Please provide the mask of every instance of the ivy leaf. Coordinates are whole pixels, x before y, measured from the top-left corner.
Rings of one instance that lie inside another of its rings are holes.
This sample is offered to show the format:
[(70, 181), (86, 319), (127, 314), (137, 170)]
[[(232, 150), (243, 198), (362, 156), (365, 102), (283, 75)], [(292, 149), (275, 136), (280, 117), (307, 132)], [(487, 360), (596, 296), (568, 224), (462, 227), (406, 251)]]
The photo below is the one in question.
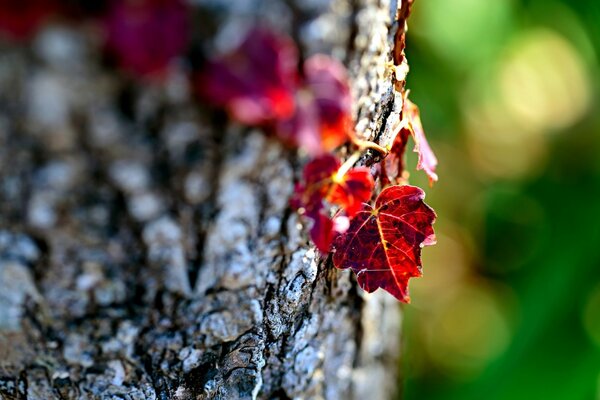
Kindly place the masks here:
[(418, 107), (407, 98), (404, 103), (403, 116), (399, 130), (386, 157), (381, 164), (381, 171), (380, 178), (383, 186), (391, 184), (402, 184), (402, 175), (405, 168), (405, 153), (409, 136), (412, 135), (413, 139), (415, 143), (414, 152), (418, 153), (418, 157), (417, 170), (424, 170), (429, 177), (431, 183), (439, 179), (435, 171), (437, 164), (437, 160), (427, 141), (423, 130)]
[(419, 108), (407, 98), (404, 100), (403, 113), (403, 118), (407, 120), (410, 128), (411, 133), (415, 142), (414, 152), (418, 153), (418, 157), (417, 170), (424, 170), (429, 177), (430, 183), (439, 179), (435, 171), (438, 162), (436, 157), (429, 145), (426, 139), (424, 131), (421, 122)]
[(114, 1), (104, 19), (104, 24), (106, 32), (106, 48), (108, 53), (114, 57), (120, 67), (124, 70), (139, 76), (161, 77), (165, 72), (170, 62), (176, 57), (184, 53), (188, 44), (189, 34), (188, 14), (186, 4), (181, 0), (139, 0), (137, 1)]
[(196, 84), (201, 96), (217, 107), (225, 108), (233, 119), (248, 125), (273, 128), (278, 137), (285, 143), (302, 148), (311, 155), (317, 156), (332, 150), (346, 142), (353, 127), (351, 109), (352, 104), (349, 84), (345, 66), (329, 56), (317, 54), (303, 62), (301, 77), (298, 71), (298, 51), (290, 38), (257, 28), (250, 31), (240, 46), (229, 54), (211, 62), (197, 75)]
[(322, 209), (322, 201), (338, 206), (343, 209), (348, 217), (353, 217), (362, 207), (363, 203), (369, 201), (374, 186), (374, 182), (368, 167), (358, 167), (352, 168), (345, 172), (340, 170), (341, 164), (338, 158), (330, 154), (325, 154), (314, 159), (305, 166), (303, 173), (303, 182), (297, 186), (291, 202), (298, 208), (305, 208), (309, 215), (312, 210)]
[(329, 216), (329, 212), (323, 207), (311, 210), (306, 215), (309, 219), (311, 224), (309, 234), (312, 241), (315, 245), (323, 254), (327, 254), (330, 252), (332, 243), (335, 237), (345, 232), (349, 227), (350, 221), (348, 217), (342, 214), (337, 214), (332, 217)]
[(404, 156), (409, 136), (412, 132), (407, 128), (402, 127), (395, 137), (394, 141), (387, 156), (381, 161), (381, 175), (380, 177), (383, 185), (395, 184), (399, 183), (397, 178), (401, 177), (405, 167)]
[(366, 203), (363, 208), (352, 220), (347, 231), (335, 238), (333, 245), (335, 252), (333, 258), (334, 265), (341, 269), (351, 268), (356, 274), (359, 285), (368, 292), (372, 292), (379, 288), (383, 288), (402, 302), (410, 302), (408, 291), (408, 279), (421, 276), (421, 247), (435, 243), (435, 237), (432, 225), (436, 217), (435, 212), (423, 202), (425, 195), (419, 187), (406, 186), (390, 186), (383, 190), (376, 200), (374, 208)]
[(295, 109), (294, 91), (298, 75), (297, 70), (298, 56), (296, 47), (291, 39), (266, 30), (256, 28), (250, 31), (237, 49), (219, 59), (211, 61), (197, 76), (196, 83), (199, 93), (217, 107), (225, 108), (233, 119), (251, 126), (270, 124), (278, 120), (291, 118)]
[(338, 61), (326, 55), (318, 54), (307, 59), (303, 66), (303, 80), (296, 92), (296, 111), (292, 117), (286, 120), (281, 120), (277, 128), (278, 135), (285, 141), (290, 142), (303, 148), (312, 155), (318, 155), (336, 148), (348, 140), (349, 133), (352, 128), (351, 106), (352, 102), (347, 74), (344, 66)]
[[(369, 170), (364, 167), (356, 167), (345, 172), (340, 170), (342, 164), (338, 158), (330, 154), (326, 154), (312, 160), (306, 164), (303, 173), (303, 182), (297, 185), (293, 196), (290, 202), (293, 207), (300, 210), (311, 221), (310, 234), (312, 240), (319, 250), (325, 253), (329, 252), (333, 238), (347, 229), (349, 225), (349, 218), (353, 217), (370, 198), (374, 186), (374, 182)], [(346, 213), (336, 213), (334, 218), (330, 217), (329, 205), (336, 205)]]

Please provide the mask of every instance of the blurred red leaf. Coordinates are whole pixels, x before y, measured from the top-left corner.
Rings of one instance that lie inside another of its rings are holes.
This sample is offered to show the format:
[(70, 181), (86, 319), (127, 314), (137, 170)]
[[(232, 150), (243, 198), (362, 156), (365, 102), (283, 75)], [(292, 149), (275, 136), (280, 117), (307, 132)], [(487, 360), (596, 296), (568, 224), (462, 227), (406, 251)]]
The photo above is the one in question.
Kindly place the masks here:
[(189, 38), (189, 29), (187, 7), (182, 0), (114, 0), (104, 19), (104, 24), (106, 31), (106, 46), (109, 53), (114, 56), (122, 69), (140, 76), (162, 76), (171, 60), (185, 52)]
[(196, 82), (198, 92), (215, 106), (225, 108), (232, 118), (249, 125), (262, 125), (280, 119), (290, 118), (293, 114), (295, 105), (294, 92), (297, 79), (297, 68), (298, 56), (295, 44), (288, 38), (263, 29), (252, 29), (237, 49), (221, 58), (208, 63), (205, 69), (199, 73)]
[(345, 68), (340, 62), (326, 55), (318, 54), (307, 59), (304, 63), (304, 75), (303, 86), (298, 89), (296, 99), (298, 108), (292, 118), (280, 121), (277, 131), (281, 138), (302, 147), (311, 154), (316, 155), (332, 150), (347, 141), (349, 137), (349, 132), (352, 128), (351, 105), (352, 104), (348, 79)]
[(340, 176), (337, 174), (333, 176), (333, 182), (330, 189), (327, 194), (326, 200), (333, 204), (339, 205), (343, 209), (349, 217), (353, 217), (356, 213), (360, 211), (364, 203), (369, 201), (372, 195), (374, 184), (372, 176), (368, 168), (364, 167), (356, 167), (351, 169), (346, 173)]
[(426, 139), (424, 131), (421, 122), (419, 108), (406, 97), (404, 104), (403, 111), (403, 118), (407, 120), (415, 143), (414, 152), (418, 153), (418, 157), (417, 170), (424, 170), (429, 177), (431, 183), (438, 180), (438, 177), (435, 171), (438, 162), (436, 157), (429, 145)]
[(381, 178), (383, 186), (390, 184), (395, 184), (399, 183), (398, 180), (405, 168), (404, 157), (409, 136), (411, 133), (409, 129), (402, 127), (396, 136), (389, 152), (381, 163)]
[(309, 233), (312, 241), (321, 252), (325, 254), (329, 253), (333, 241), (336, 236), (345, 232), (349, 226), (349, 221), (348, 217), (340, 214), (335, 215), (334, 217), (329, 217), (329, 214), (325, 208), (321, 207), (322, 208), (314, 209), (305, 215), (311, 220), (311, 225)]
[(295, 192), (292, 199), (297, 205), (296, 209), (302, 207), (309, 211), (321, 208), (321, 203), (325, 198), (333, 177), (341, 165), (340, 159), (331, 154), (326, 154), (313, 159), (304, 166), (302, 178), (302, 182), (296, 186)]
[(345, 172), (340, 170), (341, 164), (338, 158), (330, 154), (325, 154), (314, 159), (305, 166), (303, 173), (303, 182), (297, 186), (292, 201), (298, 208), (302, 207), (309, 211), (322, 208), (321, 204), (323, 200), (338, 206), (345, 211), (348, 217), (352, 217), (362, 208), (362, 204), (370, 199), (374, 185), (374, 181), (368, 168), (364, 167), (358, 167), (352, 168)]
[(312, 241), (320, 251), (326, 254), (330, 251), (331, 244), (335, 234), (333, 220), (327, 215), (323, 209), (318, 210), (307, 215), (312, 220), (312, 225), (309, 232)]
[(320, 155), (339, 146), (348, 140), (348, 134), (352, 126), (350, 89), (345, 68), (341, 63), (325, 55), (315, 55), (304, 61), (302, 77), (298, 72), (298, 51), (291, 39), (266, 30), (254, 29), (249, 32), (240, 46), (231, 53), (209, 63), (198, 75), (196, 82), (199, 93), (213, 105), (225, 108), (231, 117), (244, 124), (274, 127), (279, 138), (291, 145), (301, 147), (312, 155)]
[(50, 16), (59, 11), (59, 3), (55, 0), (0, 0), (0, 32), (8, 35), (10, 39), (17, 40), (25, 40), (32, 36), (43, 22)]
[[(317, 248), (325, 253), (329, 251), (333, 239), (336, 235), (345, 231), (348, 226), (348, 217), (353, 217), (370, 198), (374, 185), (373, 179), (368, 169), (363, 167), (352, 168), (346, 172), (340, 171), (341, 163), (336, 157), (330, 154), (325, 154), (314, 159), (305, 166), (303, 173), (303, 182), (297, 185), (291, 203), (294, 208), (303, 209), (303, 213), (311, 222), (310, 235)], [(329, 217), (330, 213), (328, 208), (328, 204), (339, 206), (346, 214), (339, 213), (333, 218)]]
[(432, 225), (436, 217), (435, 212), (423, 202), (425, 194), (419, 187), (407, 186), (390, 186), (383, 190), (377, 199), (374, 208), (365, 204), (362, 210), (353, 218), (347, 231), (336, 237), (333, 244), (335, 251), (333, 258), (334, 265), (341, 269), (351, 268), (356, 274), (359, 285), (368, 292), (372, 292), (379, 288), (383, 288), (402, 302), (411, 302), (408, 293), (408, 279), (421, 276), (421, 246), (435, 244), (435, 237)]

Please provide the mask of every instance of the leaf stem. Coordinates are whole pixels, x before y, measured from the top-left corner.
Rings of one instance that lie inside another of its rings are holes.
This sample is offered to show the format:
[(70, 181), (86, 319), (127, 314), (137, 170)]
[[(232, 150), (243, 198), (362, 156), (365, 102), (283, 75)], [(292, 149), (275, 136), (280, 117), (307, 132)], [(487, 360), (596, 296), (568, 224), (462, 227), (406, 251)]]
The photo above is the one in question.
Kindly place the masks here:
[(382, 155), (385, 156), (388, 154), (389, 150), (381, 146), (374, 142), (366, 140), (361, 139), (356, 136), (355, 133), (350, 134), (350, 139), (353, 144), (358, 147), (359, 151), (364, 151), (368, 149), (371, 149), (376, 151)]
[(362, 154), (362, 150), (357, 150), (343, 163), (337, 171), (333, 179), (337, 182), (343, 181), (343, 178), (346, 173), (350, 170), (359, 159)]

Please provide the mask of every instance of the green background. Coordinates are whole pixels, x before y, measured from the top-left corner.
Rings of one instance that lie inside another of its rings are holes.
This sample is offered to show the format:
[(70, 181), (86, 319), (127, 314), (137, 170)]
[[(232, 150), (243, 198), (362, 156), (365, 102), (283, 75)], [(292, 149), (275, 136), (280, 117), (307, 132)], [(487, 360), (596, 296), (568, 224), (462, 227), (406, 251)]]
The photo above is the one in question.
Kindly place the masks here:
[[(414, 5), (408, 33), (407, 54), (411, 68), (408, 80), (412, 100), (420, 106), (424, 128), (439, 160), (440, 181), (427, 190), (427, 201), (440, 215), (435, 226), (439, 244), (423, 249), (424, 278), (411, 280), (412, 304), (404, 307), (404, 321), (401, 399), (600, 399), (600, 109), (599, 104), (600, 0), (555, 1), (551, 0), (417, 0)], [(411, 171), (411, 183), (428, 188), (424, 173)], [(411, 153), (408, 164), (411, 169), (417, 161)]]

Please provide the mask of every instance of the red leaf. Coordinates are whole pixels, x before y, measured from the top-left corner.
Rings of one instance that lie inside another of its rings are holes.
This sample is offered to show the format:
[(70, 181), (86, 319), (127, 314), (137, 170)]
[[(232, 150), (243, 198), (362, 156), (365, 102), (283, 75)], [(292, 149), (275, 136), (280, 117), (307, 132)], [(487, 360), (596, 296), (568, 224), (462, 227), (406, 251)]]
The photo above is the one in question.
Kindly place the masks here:
[(312, 225), (309, 232), (312, 241), (320, 251), (326, 254), (330, 251), (331, 244), (335, 235), (334, 228), (334, 222), (329, 216), (325, 214), (325, 211), (321, 209), (317, 212), (308, 215), (312, 221)]
[(334, 238), (340, 234), (342, 234), (349, 228), (349, 221), (348, 217), (341, 215), (337, 215), (331, 218), (323, 207), (307, 214), (307, 216), (311, 221), (310, 236), (312, 241), (321, 252), (325, 254), (329, 253)]
[(322, 148), (326, 151), (332, 150), (348, 140), (348, 132), (352, 124), (351, 111), (352, 102), (347, 74), (344, 66), (333, 58), (323, 55), (316, 55), (306, 60), (304, 67), (305, 85), (311, 92), (319, 114)]
[[(352, 217), (360, 210), (364, 203), (370, 199), (374, 184), (373, 179), (368, 169), (363, 167), (353, 168), (346, 172), (340, 171), (341, 163), (336, 157), (329, 153), (311, 160), (305, 167), (303, 173), (303, 182), (296, 186), (295, 192), (290, 204), (297, 209), (303, 209), (303, 214), (312, 221), (310, 232), (311, 239), (318, 249), (325, 253), (329, 251), (333, 238), (348, 229), (348, 217)], [(334, 218), (330, 218), (328, 204), (336, 205), (345, 211), (346, 216), (339, 214)]]
[(438, 177), (435, 171), (438, 162), (426, 139), (420, 117), (419, 108), (407, 98), (404, 100), (403, 117), (409, 121), (409, 126), (415, 142), (414, 152), (418, 153), (418, 157), (417, 170), (424, 170), (429, 177), (431, 183), (438, 180)]
[(171, 61), (185, 51), (188, 43), (189, 35), (189, 29), (187, 7), (182, 0), (150, 0), (122, 1), (114, 1), (104, 21), (107, 37), (106, 45), (108, 52), (115, 57), (120, 67), (129, 72), (144, 76), (159, 76), (163, 74)]
[(0, 3), (0, 34), (5, 32), (11, 39), (18, 40), (25, 40), (32, 36), (41, 24), (50, 16), (59, 11), (59, 3), (54, 0), (2, 0)]
[(346, 172), (340, 170), (341, 163), (334, 155), (326, 154), (314, 159), (306, 165), (303, 174), (303, 183), (297, 186), (292, 203), (304, 208), (309, 211), (322, 208), (322, 201), (324, 200), (331, 204), (337, 205), (345, 211), (347, 216), (352, 217), (361, 209), (363, 203), (370, 199), (374, 184), (369, 168), (361, 167), (352, 168)]
[(390, 150), (386, 157), (381, 163), (381, 168), (382, 172), (381, 176), (382, 184), (385, 186), (389, 184), (395, 184), (399, 183), (397, 178), (402, 176), (402, 172), (405, 170), (404, 156), (408, 140), (408, 136), (410, 135), (410, 129), (402, 128), (397, 134)]
[(230, 54), (212, 62), (198, 75), (196, 81), (199, 93), (214, 105), (225, 108), (233, 118), (247, 125), (266, 125), (274, 128), (277, 135), (285, 142), (302, 148), (312, 155), (320, 155), (341, 145), (348, 140), (352, 125), (350, 88), (345, 68), (341, 63), (325, 55), (315, 55), (303, 62), (303, 76), (299, 76), (297, 69), (298, 59), (297, 50), (291, 39), (265, 30), (253, 29), (240, 46)]
[(436, 217), (435, 212), (423, 202), (425, 194), (419, 187), (407, 186), (391, 186), (383, 190), (377, 199), (374, 208), (366, 204), (363, 208), (353, 219), (348, 230), (334, 240), (335, 252), (333, 258), (334, 265), (341, 269), (351, 268), (356, 274), (359, 285), (368, 292), (372, 292), (379, 288), (384, 289), (401, 301), (410, 302), (408, 294), (408, 279), (421, 276), (421, 246), (435, 244), (435, 237), (432, 225)]
[(298, 59), (297, 50), (291, 39), (265, 30), (255, 29), (249, 32), (245, 39), (236, 50), (220, 59), (209, 63), (198, 76), (196, 82), (199, 93), (216, 106), (225, 108), (233, 118), (242, 123), (250, 125), (263, 125), (277, 120), (290, 118), (293, 114), (295, 106), (294, 91), (297, 78), (297, 65)]
[(373, 191), (374, 183), (372, 176), (369, 169), (365, 167), (356, 167), (351, 169), (345, 174), (341, 176), (333, 175), (333, 183), (325, 199), (331, 203), (338, 205), (344, 209), (350, 218), (360, 211), (364, 203), (370, 200)]
[(296, 95), (297, 109), (293, 116), (286, 120), (281, 120), (277, 128), (278, 135), (284, 140), (295, 144), (307, 150), (310, 154), (317, 155), (330, 151), (347, 141), (349, 132), (352, 128), (351, 105), (352, 104), (348, 79), (345, 68), (341, 63), (330, 57), (318, 54), (311, 57), (305, 61), (303, 87), (298, 90)]

